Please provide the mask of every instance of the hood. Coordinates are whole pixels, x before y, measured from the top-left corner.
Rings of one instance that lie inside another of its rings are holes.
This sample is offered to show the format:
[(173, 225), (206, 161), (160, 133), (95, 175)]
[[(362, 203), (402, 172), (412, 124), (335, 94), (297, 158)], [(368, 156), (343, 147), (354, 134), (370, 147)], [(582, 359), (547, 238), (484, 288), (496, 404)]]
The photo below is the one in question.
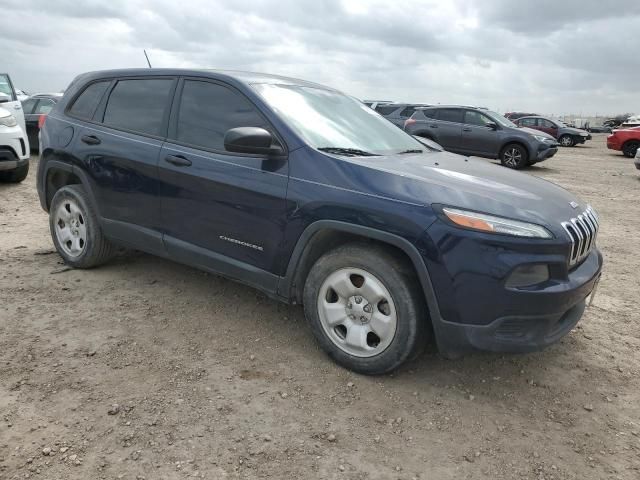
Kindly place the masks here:
[[(565, 235), (560, 224), (585, 210), (586, 204), (564, 189), (552, 183), (529, 174), (512, 170), (483, 159), (471, 158), (447, 152), (429, 152), (421, 154), (410, 154), (374, 157), (361, 157), (349, 158), (348, 162), (361, 164), (380, 173), (380, 178), (373, 179), (381, 195), (405, 201), (427, 205), (440, 204), (487, 213), (543, 225), (557, 235)], [(573, 207), (572, 202), (578, 206)]]
[(519, 130), (530, 134), (533, 135), (545, 137), (555, 141), (555, 138), (551, 135), (545, 132), (527, 127), (519, 127)]

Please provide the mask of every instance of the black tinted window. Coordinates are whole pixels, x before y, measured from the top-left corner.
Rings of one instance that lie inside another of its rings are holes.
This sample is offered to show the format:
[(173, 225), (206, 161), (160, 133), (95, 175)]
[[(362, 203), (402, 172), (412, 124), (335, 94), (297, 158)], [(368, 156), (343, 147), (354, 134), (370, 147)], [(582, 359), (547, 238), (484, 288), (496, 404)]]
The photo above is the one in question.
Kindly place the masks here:
[(489, 123), (494, 122), (490, 118), (480, 112), (467, 110), (465, 113), (465, 118), (464, 123), (466, 124), (480, 126), (485, 126)]
[(381, 105), (376, 107), (376, 111), (382, 115), (388, 115), (395, 111), (398, 107), (394, 106)]
[(439, 120), (460, 123), (462, 123), (462, 110), (454, 108), (446, 108), (442, 109), (438, 109), (437, 119)]
[(535, 127), (536, 125), (536, 119), (534, 118), (523, 118), (518, 120), (518, 124), (525, 127)]
[(425, 109), (423, 110), (418, 110), (419, 113), (420, 111), (422, 115), (427, 118), (435, 118), (437, 110), (433, 109)]
[(539, 125), (545, 128), (552, 128), (555, 126), (552, 122), (545, 119), (539, 119)]
[(71, 114), (80, 118), (87, 119), (91, 119), (103, 95), (107, 89), (111, 81), (102, 81), (91, 84), (87, 87), (74, 102), (70, 110)]
[(52, 109), (55, 104), (54, 100), (48, 99), (40, 99), (36, 108), (34, 112), (34, 114), (48, 114)]
[(228, 129), (240, 127), (260, 127), (267, 128), (266, 123), (253, 106), (245, 97), (226, 87), (208, 82), (187, 80), (184, 84), (179, 108), (177, 125), (176, 140), (186, 144), (218, 150), (224, 150), (224, 136)]
[(37, 100), (32, 98), (26, 100), (22, 102), (22, 106), (24, 114), (31, 114), (33, 111), (33, 109)]
[(104, 114), (104, 124), (114, 127), (152, 135), (162, 135), (161, 131), (164, 113), (169, 101), (173, 80), (169, 79), (136, 79), (134, 80), (120, 80), (110, 94)]

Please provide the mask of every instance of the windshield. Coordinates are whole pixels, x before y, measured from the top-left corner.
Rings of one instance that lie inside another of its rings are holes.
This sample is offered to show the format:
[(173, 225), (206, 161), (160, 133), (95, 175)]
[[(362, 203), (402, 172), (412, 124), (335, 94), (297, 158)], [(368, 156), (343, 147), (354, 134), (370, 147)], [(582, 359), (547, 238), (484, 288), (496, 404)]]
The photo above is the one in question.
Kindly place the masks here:
[(488, 115), (495, 121), (499, 124), (506, 127), (515, 128), (519, 128), (518, 125), (517, 125), (505, 117), (495, 112), (486, 110), (488, 111), (484, 111), (482, 112)]
[(252, 86), (270, 106), (281, 117), (314, 148), (338, 154), (350, 155), (393, 154), (408, 151), (421, 151), (425, 148), (409, 135), (356, 99), (340, 93), (320, 88), (294, 85), (255, 84)]

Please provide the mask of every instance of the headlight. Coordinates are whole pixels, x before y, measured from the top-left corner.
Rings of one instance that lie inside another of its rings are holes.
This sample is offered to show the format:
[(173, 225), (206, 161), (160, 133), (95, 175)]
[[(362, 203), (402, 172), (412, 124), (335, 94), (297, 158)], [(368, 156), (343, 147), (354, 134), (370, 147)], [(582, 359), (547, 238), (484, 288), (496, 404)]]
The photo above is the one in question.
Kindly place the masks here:
[(15, 127), (17, 124), (16, 118), (12, 115), (11, 115), (4, 117), (0, 118), (0, 125), (8, 127)]
[(460, 226), (484, 232), (534, 238), (553, 238), (553, 236), (547, 229), (542, 226), (534, 224), (486, 214), (445, 207), (443, 212), (452, 222)]
[(547, 142), (552, 141), (552, 139), (548, 137), (544, 136), (534, 135), (532, 136), (537, 140), (541, 142)]

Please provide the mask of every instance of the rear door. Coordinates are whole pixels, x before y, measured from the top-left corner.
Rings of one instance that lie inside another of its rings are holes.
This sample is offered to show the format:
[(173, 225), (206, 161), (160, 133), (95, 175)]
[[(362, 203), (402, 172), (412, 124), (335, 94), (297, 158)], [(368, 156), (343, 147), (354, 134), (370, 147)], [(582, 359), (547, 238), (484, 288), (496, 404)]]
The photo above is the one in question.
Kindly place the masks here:
[[(8, 74), (0, 73), (0, 93), (3, 93), (9, 96), (11, 100), (9, 102), (1, 104), (0, 106), (10, 111), (15, 116), (18, 123), (21, 127), (26, 136), (26, 132), (27, 132), (24, 115), (21, 102), (19, 101), (13, 85)], [(27, 143), (26, 147), (26, 151), (29, 152), (29, 146)]]
[(229, 85), (212, 80), (186, 78), (179, 85), (172, 111), (168, 139), (161, 152), (159, 166), (162, 221), (165, 233), (165, 245), (172, 257), (187, 263), (199, 265), (228, 275), (250, 284), (275, 289), (276, 258), (282, 238), (286, 212), (285, 206), (288, 177), (287, 158), (227, 152), (224, 147), (224, 134), (231, 128), (251, 126), (264, 128), (276, 134), (274, 129), (251, 101), (243, 94)]
[(517, 124), (521, 127), (529, 128), (537, 130), (542, 130), (541, 126), (539, 124), (539, 119), (534, 117), (525, 117), (525, 118), (518, 119)]
[(462, 135), (461, 148), (467, 153), (483, 156), (492, 155), (497, 155), (500, 144), (497, 130), (487, 125), (496, 123), (487, 116), (475, 110), (464, 110), (464, 124), (462, 130)]
[[(91, 107), (86, 109), (87, 115), (91, 115), (91, 121), (80, 124), (74, 150), (82, 167), (92, 180), (92, 185), (107, 234), (131, 246), (138, 246), (151, 253), (164, 253), (159, 223), (158, 174), (158, 158), (166, 132), (171, 101), (178, 78), (169, 76), (155, 77), (124, 78), (93, 83), (83, 93), (89, 92), (87, 103), (89, 107), (91, 99), (101, 95), (100, 105), (93, 114)], [(76, 107), (82, 112), (84, 104), (77, 106), (82, 94), (71, 107), (69, 114), (73, 116)]]
[(455, 151), (462, 151), (461, 140), (462, 132), (463, 110), (459, 108), (441, 108), (437, 110), (436, 119), (429, 122), (430, 130), (434, 132), (434, 137), (438, 143), (448, 150)]

